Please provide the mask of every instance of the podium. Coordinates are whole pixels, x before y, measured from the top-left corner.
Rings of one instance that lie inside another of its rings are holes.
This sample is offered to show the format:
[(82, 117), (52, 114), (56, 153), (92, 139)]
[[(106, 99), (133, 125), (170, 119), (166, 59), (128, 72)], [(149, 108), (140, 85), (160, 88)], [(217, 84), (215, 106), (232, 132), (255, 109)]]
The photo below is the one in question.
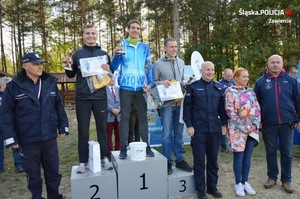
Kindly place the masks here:
[(91, 198), (98, 199), (102, 198), (107, 199), (164, 199), (184, 196), (195, 195), (196, 192), (193, 172), (187, 172), (173, 167), (173, 174), (167, 176), (167, 159), (161, 154), (154, 149), (152, 149), (155, 155), (154, 157), (146, 157), (146, 159), (141, 161), (133, 161), (130, 157), (130, 150), (127, 151), (128, 157), (124, 160), (119, 159), (119, 155), (120, 151), (113, 151), (111, 157), (114, 168), (113, 170), (103, 170), (97, 173), (94, 173), (87, 169), (86, 173), (80, 174), (75, 173), (78, 166), (72, 166), (71, 181), (71, 191), (72, 199), (87, 199)]
[(196, 190), (195, 185), (194, 176), (193, 172), (189, 172), (183, 171), (174, 167), (173, 168), (173, 174), (169, 175), (168, 178), (168, 196), (171, 197), (185, 196), (192, 195), (196, 194)]
[(81, 174), (76, 174), (76, 170), (78, 166), (73, 166), (72, 168), (71, 179), (71, 191), (72, 199), (87, 199), (91, 198), (98, 199), (102, 198), (109, 199), (116, 199), (117, 197), (117, 185), (116, 174), (115, 170), (102, 170), (101, 172), (95, 173), (91, 172), (88, 168), (85, 173)]
[(152, 199), (156, 198), (159, 199), (163, 199), (168, 198), (168, 194), (167, 187), (168, 189), (167, 172), (167, 159), (162, 155), (154, 149), (152, 149), (155, 155), (154, 157), (147, 157), (146, 160), (138, 161), (132, 161), (130, 158), (130, 150), (127, 151), (128, 157), (124, 160), (119, 159), (119, 155), (120, 151), (112, 151), (112, 162), (116, 171), (117, 176), (118, 194), (118, 199)]

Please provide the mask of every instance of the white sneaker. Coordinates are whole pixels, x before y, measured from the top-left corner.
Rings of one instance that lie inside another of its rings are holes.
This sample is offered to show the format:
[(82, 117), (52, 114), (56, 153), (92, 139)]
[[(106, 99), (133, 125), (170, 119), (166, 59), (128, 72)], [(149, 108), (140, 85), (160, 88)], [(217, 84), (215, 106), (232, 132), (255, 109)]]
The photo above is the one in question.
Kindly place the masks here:
[(78, 174), (81, 174), (86, 172), (87, 164), (88, 163), (80, 163), (76, 170), (77, 175)]
[(113, 168), (112, 164), (107, 157), (103, 157), (105, 158), (101, 159), (101, 166), (102, 166), (104, 170), (112, 170)]
[(248, 182), (244, 182), (246, 183), (242, 186), (244, 186), (244, 190), (248, 193), (247, 194), (251, 195), (255, 195), (257, 193), (255, 191)]
[(235, 191), (237, 196), (241, 196), (241, 197), (245, 196), (244, 185), (243, 187), (242, 183), (238, 183), (240, 184), (236, 184), (235, 187)]

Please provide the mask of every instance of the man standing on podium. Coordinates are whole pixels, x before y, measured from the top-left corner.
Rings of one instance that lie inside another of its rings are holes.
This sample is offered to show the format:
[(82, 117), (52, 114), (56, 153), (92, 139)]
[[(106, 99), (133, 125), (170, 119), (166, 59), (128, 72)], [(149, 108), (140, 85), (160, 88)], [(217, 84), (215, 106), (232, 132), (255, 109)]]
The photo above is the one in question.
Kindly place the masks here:
[[(192, 172), (192, 167), (184, 161), (183, 150), (183, 124), (179, 122), (180, 113), (181, 101), (180, 101), (164, 107), (159, 108), (158, 111), (162, 125), (162, 131), (163, 135), (162, 144), (162, 153), (168, 160), (168, 167), (167, 167), (169, 175), (173, 173), (172, 168), (172, 152), (174, 151), (175, 156), (176, 160), (176, 167), (180, 169), (188, 172)], [(154, 84), (159, 85), (164, 85), (165, 88), (168, 88), (171, 84), (170, 80), (176, 80), (182, 84), (184, 79), (184, 61), (177, 56), (177, 41), (173, 38), (167, 38), (164, 42), (164, 46), (165, 54), (158, 61), (154, 62), (153, 69), (153, 74)]]

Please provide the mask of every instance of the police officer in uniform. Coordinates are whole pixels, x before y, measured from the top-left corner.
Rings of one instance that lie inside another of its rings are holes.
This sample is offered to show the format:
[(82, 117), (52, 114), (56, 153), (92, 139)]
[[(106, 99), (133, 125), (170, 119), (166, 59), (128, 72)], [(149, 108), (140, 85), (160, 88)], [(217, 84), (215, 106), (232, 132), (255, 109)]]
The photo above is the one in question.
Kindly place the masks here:
[[(206, 193), (210, 194), (216, 198), (221, 198), (222, 194), (217, 190), (218, 174), (218, 165), (217, 161), (219, 145), (220, 145), (219, 133), (221, 130), (221, 120), (223, 126), (221, 131), (226, 131), (227, 119), (226, 113), (224, 107), (224, 101), (222, 93), (222, 85), (219, 83), (212, 80), (214, 76), (214, 63), (207, 61), (201, 65), (200, 71), (202, 76), (200, 80), (195, 82), (188, 86), (184, 101), (183, 114), (183, 118), (187, 127), (187, 132), (191, 137), (191, 146), (193, 151), (194, 163), (194, 174), (196, 189), (198, 192), (198, 199), (207, 199)], [(207, 180), (205, 186), (205, 171), (206, 169)], [(205, 155), (207, 158), (207, 162), (205, 167)]]

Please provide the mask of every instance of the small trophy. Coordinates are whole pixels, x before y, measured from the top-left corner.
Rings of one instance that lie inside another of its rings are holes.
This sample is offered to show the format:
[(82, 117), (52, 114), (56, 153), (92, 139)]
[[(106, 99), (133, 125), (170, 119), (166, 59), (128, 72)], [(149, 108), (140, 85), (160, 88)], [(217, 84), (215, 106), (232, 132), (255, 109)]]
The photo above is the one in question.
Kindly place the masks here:
[(64, 63), (66, 63), (66, 67), (65, 65), (64, 69), (69, 71), (73, 71), (72, 66), (71, 68), (71, 63), (72, 59), (71, 61), (72, 57), (71, 59), (73, 52), (74, 51), (70, 50), (67, 52), (68, 61)]
[(125, 51), (123, 49), (123, 45), (122, 41), (120, 41), (117, 43), (117, 47), (120, 47), (122, 49), (118, 51), (118, 54), (125, 54)]

